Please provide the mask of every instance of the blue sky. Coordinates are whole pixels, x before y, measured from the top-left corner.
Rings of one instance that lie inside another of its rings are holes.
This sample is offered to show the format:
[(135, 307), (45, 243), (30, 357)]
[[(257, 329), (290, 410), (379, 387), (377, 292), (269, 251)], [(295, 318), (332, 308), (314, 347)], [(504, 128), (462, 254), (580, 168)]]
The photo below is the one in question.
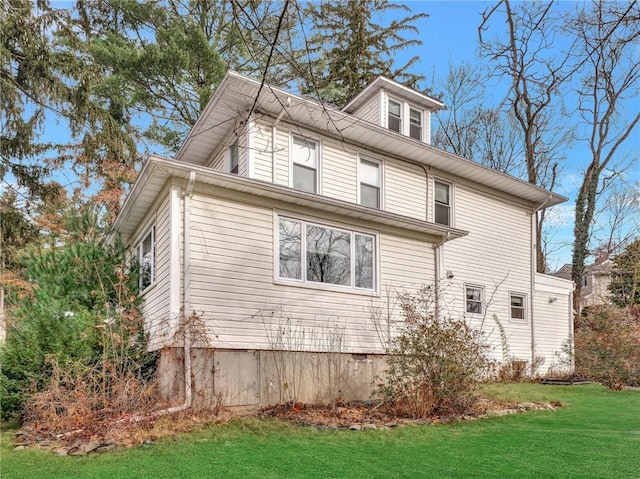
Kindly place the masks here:
[[(416, 67), (427, 77), (429, 86), (432, 78), (445, 78), (450, 63), (456, 65), (465, 62), (481, 67), (486, 64), (477, 52), (478, 40), (478, 27), (482, 21), (482, 13), (496, 2), (450, 0), (452, 1), (417, 1), (401, 2), (409, 6), (414, 13), (423, 12), (429, 14), (428, 18), (420, 20), (417, 25), (420, 31), (419, 37), (424, 44), (419, 51), (406, 51), (407, 56), (420, 55), (420, 64)], [(550, 269), (555, 270), (564, 264), (571, 262), (571, 243), (573, 236), (573, 219), (575, 198), (590, 151), (580, 144), (573, 144), (564, 151), (567, 158), (561, 165), (562, 172), (555, 191), (569, 198), (568, 202), (553, 209), (548, 215), (550, 250), (548, 260)], [(640, 183), (640, 164), (637, 159), (640, 149), (640, 128), (636, 127), (633, 137), (629, 139), (621, 152), (635, 159), (626, 173), (627, 182), (638, 187)], [(487, 79), (487, 88), (492, 94), (488, 100), (497, 104), (503, 99), (508, 87), (505, 82), (500, 83), (495, 79)], [(566, 11), (575, 9), (577, 3), (573, 1), (562, 1), (554, 7)], [(628, 115), (635, 114), (640, 108), (640, 98), (626, 105)], [(553, 45), (560, 50), (565, 44), (559, 37)], [(494, 22), (491, 26), (496, 27), (493, 31), (497, 32), (500, 27), (499, 23)]]
[[(418, 37), (423, 43), (422, 47), (409, 50), (398, 56), (398, 62), (415, 55), (420, 56), (420, 61), (414, 69), (421, 72), (427, 79), (425, 86), (432, 86), (433, 81), (445, 78), (450, 64), (457, 65), (464, 61), (473, 65), (483, 66), (484, 60), (479, 57), (477, 50), (478, 40), (478, 27), (482, 20), (481, 13), (496, 2), (481, 1), (453, 1), (413, 1), (405, 2), (415, 13), (422, 12), (427, 13), (430, 17), (419, 20), (416, 25), (420, 32)], [(549, 218), (550, 231), (553, 244), (552, 253), (549, 257), (549, 266), (552, 271), (571, 260), (571, 247), (574, 197), (589, 152), (578, 145), (566, 149), (567, 160), (563, 162), (559, 185), (554, 189), (559, 193), (570, 198), (568, 202), (554, 209)], [(625, 150), (635, 155), (636, 162), (627, 173), (629, 182), (636, 185), (640, 183), (640, 167), (637, 161), (637, 156), (640, 149), (640, 129), (636, 130), (634, 138), (628, 141)], [(496, 79), (487, 80), (487, 90), (492, 96), (486, 100), (496, 105), (504, 98), (507, 88), (506, 83), (499, 84)], [(46, 126), (45, 137), (57, 140), (60, 135), (67, 135), (64, 123), (58, 123), (53, 119), (49, 119)], [(73, 185), (78, 179), (71, 171), (58, 171), (55, 178), (65, 185)], [(565, 10), (573, 9), (577, 4), (572, 1), (563, 1), (556, 7)], [(70, 2), (55, 1), (51, 3), (60, 8), (70, 8)], [(637, 111), (640, 106), (640, 99), (635, 104), (627, 105), (632, 111)], [(496, 31), (500, 29), (500, 23), (493, 23), (497, 27)], [(559, 41), (557, 47), (561, 48), (563, 42)]]

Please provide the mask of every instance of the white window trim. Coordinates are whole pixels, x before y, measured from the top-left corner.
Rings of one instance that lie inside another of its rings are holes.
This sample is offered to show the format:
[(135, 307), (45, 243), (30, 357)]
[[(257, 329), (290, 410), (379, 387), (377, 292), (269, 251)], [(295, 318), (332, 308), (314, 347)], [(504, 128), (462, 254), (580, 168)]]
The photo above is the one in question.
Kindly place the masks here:
[(435, 207), (436, 203), (435, 194), (435, 186), (436, 182), (449, 185), (449, 198), (450, 202), (449, 207), (449, 227), (454, 228), (455, 226), (455, 217), (454, 213), (455, 209), (455, 183), (449, 180), (443, 179), (438, 177), (434, 177), (433, 180), (432, 185), (431, 214), (432, 222), (438, 224), (435, 220)]
[(151, 234), (152, 257), (151, 274), (151, 282), (143, 290), (141, 286), (142, 276), (139, 274), (138, 285), (138, 294), (142, 296), (153, 287), (155, 286), (157, 277), (156, 250), (156, 226), (153, 222), (152, 224), (144, 228), (143, 233), (139, 236), (137, 241), (135, 244), (135, 260), (138, 266), (138, 270), (141, 271), (141, 265), (140, 261), (141, 253), (141, 249), (145, 239)]
[(384, 180), (385, 162), (382, 160), (368, 154), (357, 153), (357, 176), (356, 180), (357, 184), (357, 204), (361, 205), (361, 161), (363, 160), (379, 164), (379, 183), (380, 193), (379, 204), (380, 202), (379, 210), (385, 210)]
[(316, 194), (322, 195), (322, 168), (323, 164), (322, 159), (322, 143), (320, 139), (315, 137), (304, 134), (293, 132), (289, 133), (289, 143), (288, 147), (289, 151), (289, 187), (294, 189), (293, 167), (294, 163), (293, 154), (293, 142), (294, 136), (316, 143), (316, 159), (317, 163), (316, 170)]
[[(273, 252), (273, 280), (274, 284), (337, 292), (371, 296), (379, 296), (380, 286), (380, 236), (378, 232), (364, 230), (360, 228), (356, 229), (347, 225), (327, 221), (285, 212), (274, 212), (273, 221), (274, 243)], [(317, 282), (306, 281), (306, 270), (304, 266), (306, 261), (306, 238), (302, 232), (306, 230), (306, 225), (312, 225), (344, 231), (351, 234), (351, 286)], [(301, 258), (302, 262), (301, 279), (289, 278), (280, 278), (279, 273), (279, 248), (280, 244), (279, 229), (279, 219), (287, 219), (301, 223)], [(374, 271), (373, 289), (355, 287), (355, 234), (373, 237), (374, 243), (373, 265)]]
[[(510, 322), (524, 324), (528, 323), (528, 305), (527, 294), (519, 292), (513, 291), (509, 291), (508, 298), (508, 304), (509, 312), (508, 314)], [(512, 296), (519, 296), (523, 298), (524, 319), (514, 318), (511, 315), (511, 307), (512, 309), (511, 300)]]
[(395, 97), (387, 93), (384, 112), (384, 127), (389, 130), (389, 100), (400, 104), (401, 114), (400, 113), (401, 131), (398, 133), (411, 138), (410, 133), (410, 110), (413, 109), (421, 113), (421, 137), (419, 141), (426, 142), (426, 113), (425, 109)]
[[(465, 283), (463, 287), (464, 311), (465, 316), (479, 317), (483, 317), (486, 312), (485, 287), (477, 284)], [(478, 313), (467, 312), (467, 295), (466, 293), (468, 288), (479, 289), (481, 292), (481, 296), (480, 300), (482, 311)]]
[(231, 150), (235, 144), (238, 152), (238, 172), (233, 174), (239, 175), (240, 171), (240, 148), (238, 139), (229, 144), (225, 151), (225, 173), (231, 173)]

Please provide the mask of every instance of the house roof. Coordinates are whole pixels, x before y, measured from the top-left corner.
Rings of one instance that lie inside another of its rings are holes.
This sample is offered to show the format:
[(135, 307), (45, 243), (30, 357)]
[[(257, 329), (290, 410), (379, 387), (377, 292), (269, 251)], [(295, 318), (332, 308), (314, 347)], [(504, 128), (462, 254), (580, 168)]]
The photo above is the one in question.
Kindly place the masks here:
[[(564, 202), (567, 198), (503, 173), (387, 129), (311, 99), (298, 96), (294, 94), (268, 85), (233, 72), (228, 72), (187, 137), (176, 156), (177, 161), (197, 165), (204, 165), (224, 147), (224, 141), (234, 128), (239, 116), (246, 124), (251, 113), (258, 112), (292, 124), (319, 131), (351, 144), (430, 168), (436, 168), (460, 178), (469, 180), (528, 202), (534, 207), (551, 206)], [(390, 79), (376, 79), (373, 83), (379, 82), (389, 86)], [(403, 86), (403, 95), (412, 90)], [(370, 85), (363, 93), (372, 91)], [(427, 99), (423, 94), (412, 92)]]
[(430, 235), (444, 239), (453, 239), (466, 236), (469, 232), (437, 224), (428, 222), (401, 215), (319, 195), (300, 191), (266, 182), (247, 178), (214, 170), (204, 167), (151, 155), (146, 161), (113, 226), (113, 231), (118, 231), (126, 245), (132, 240), (132, 236), (159, 194), (172, 178), (188, 179), (193, 170), (196, 174), (196, 183), (202, 183), (222, 189), (245, 193), (258, 198), (268, 198), (331, 213)]
[(342, 109), (343, 112), (351, 113), (368, 100), (381, 89), (388, 91), (392, 96), (396, 96), (404, 98), (414, 105), (423, 107), (430, 110), (438, 110), (444, 108), (444, 103), (437, 100), (399, 83), (384, 77), (380, 76), (375, 79), (363, 90), (346, 105)]

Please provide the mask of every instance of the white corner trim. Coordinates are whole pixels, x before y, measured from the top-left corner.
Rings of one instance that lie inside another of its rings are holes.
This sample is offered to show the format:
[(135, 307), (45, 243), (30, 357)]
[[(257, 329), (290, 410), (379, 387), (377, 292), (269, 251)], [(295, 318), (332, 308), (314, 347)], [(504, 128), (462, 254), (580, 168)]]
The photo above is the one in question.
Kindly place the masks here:
[(180, 243), (181, 233), (181, 187), (178, 185), (172, 185), (170, 191), (170, 266), (169, 289), (169, 312), (170, 318), (177, 318), (181, 312), (180, 295), (181, 287), (180, 283), (181, 273), (181, 247)]

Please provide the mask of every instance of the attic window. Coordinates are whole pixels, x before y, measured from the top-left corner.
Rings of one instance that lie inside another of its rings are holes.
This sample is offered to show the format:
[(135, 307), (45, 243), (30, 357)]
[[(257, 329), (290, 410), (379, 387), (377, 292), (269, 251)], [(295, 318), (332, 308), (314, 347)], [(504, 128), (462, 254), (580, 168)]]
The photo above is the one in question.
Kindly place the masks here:
[(401, 133), (402, 131), (402, 103), (389, 99), (388, 102), (388, 129)]
[(414, 108), (410, 108), (410, 127), (409, 136), (415, 139), (422, 141), (422, 111)]
[(313, 193), (317, 193), (318, 189), (317, 181), (318, 177), (318, 166), (317, 143), (310, 139), (294, 135), (292, 139), (292, 147), (291, 151), (292, 163), (292, 186), (296, 189)]
[(229, 147), (229, 172), (233, 174), (238, 174), (239, 170), (239, 149), (237, 141)]

